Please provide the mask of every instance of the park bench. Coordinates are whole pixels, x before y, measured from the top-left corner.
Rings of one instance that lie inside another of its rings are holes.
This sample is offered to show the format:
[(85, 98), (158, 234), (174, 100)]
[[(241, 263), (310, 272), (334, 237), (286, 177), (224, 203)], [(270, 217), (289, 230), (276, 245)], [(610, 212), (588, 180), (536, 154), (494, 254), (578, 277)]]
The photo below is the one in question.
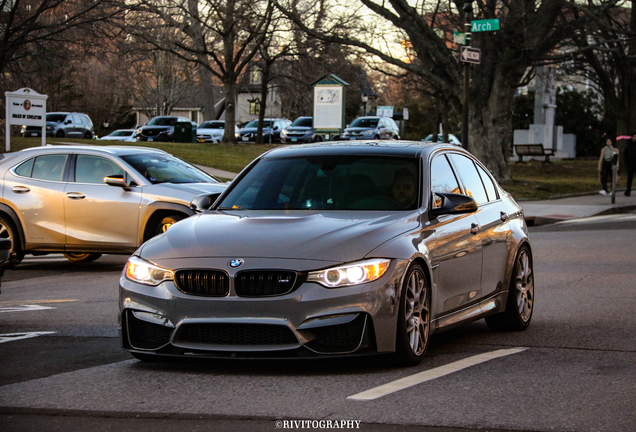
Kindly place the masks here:
[(523, 163), (523, 156), (544, 156), (545, 158), (544, 163), (551, 163), (549, 157), (554, 155), (554, 150), (550, 148), (547, 149), (543, 147), (543, 144), (515, 144), (514, 147), (516, 153), (519, 159), (516, 163)]

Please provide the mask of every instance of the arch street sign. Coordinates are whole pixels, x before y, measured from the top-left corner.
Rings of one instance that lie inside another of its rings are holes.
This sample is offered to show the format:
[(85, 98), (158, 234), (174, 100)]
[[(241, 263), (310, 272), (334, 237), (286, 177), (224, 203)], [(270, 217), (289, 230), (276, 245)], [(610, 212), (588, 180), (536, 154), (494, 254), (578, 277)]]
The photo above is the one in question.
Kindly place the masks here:
[(45, 145), (46, 137), (46, 101), (49, 96), (40, 94), (29, 88), (23, 88), (14, 92), (5, 92), (6, 102), (6, 151), (10, 151), (10, 125), (41, 126), (42, 147)]

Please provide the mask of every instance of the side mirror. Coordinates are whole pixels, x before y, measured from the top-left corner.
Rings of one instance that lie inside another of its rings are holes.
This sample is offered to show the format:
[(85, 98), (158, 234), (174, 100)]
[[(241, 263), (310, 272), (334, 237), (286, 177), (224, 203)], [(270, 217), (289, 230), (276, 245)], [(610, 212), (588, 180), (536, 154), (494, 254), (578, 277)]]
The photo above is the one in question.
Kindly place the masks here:
[(70, 120), (65, 120), (64, 124), (67, 125), (67, 124), (71, 124), (73, 122)]
[(472, 213), (478, 211), (478, 203), (472, 198), (463, 194), (447, 193), (438, 193), (433, 193), (434, 204), (439, 204), (432, 207), (429, 212), (431, 219), (442, 215), (453, 214), (459, 214)]
[(214, 193), (212, 194), (204, 194), (194, 197), (190, 204), (190, 208), (196, 213), (200, 213), (210, 208), (222, 193)]
[(113, 175), (104, 178), (104, 183), (105, 183), (110, 186), (119, 187), (120, 187), (126, 191), (130, 191), (132, 190), (130, 186), (125, 182), (124, 177), (123, 175)]
[(277, 130), (280, 128), (278, 126), (274, 126), (273, 130)]

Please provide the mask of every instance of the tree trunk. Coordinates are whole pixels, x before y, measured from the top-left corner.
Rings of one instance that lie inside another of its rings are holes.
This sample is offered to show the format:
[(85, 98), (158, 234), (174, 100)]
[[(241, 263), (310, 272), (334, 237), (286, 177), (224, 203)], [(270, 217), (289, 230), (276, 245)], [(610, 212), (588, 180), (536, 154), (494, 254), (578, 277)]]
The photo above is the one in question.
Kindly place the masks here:
[[(261, 75), (261, 87), (260, 92), (261, 96), (260, 99), (259, 120), (255, 144), (263, 144), (263, 137), (262, 135), (264, 119), (265, 118), (268, 100), (268, 84), (269, 78), (270, 64), (265, 60), (263, 69)], [(273, 130), (270, 128), (269, 140), (271, 140)]]
[(234, 127), (236, 121), (236, 114), (235, 110), (236, 106), (236, 86), (235, 79), (229, 78), (224, 80), (225, 110), (225, 126), (222, 142), (225, 144), (237, 144)]

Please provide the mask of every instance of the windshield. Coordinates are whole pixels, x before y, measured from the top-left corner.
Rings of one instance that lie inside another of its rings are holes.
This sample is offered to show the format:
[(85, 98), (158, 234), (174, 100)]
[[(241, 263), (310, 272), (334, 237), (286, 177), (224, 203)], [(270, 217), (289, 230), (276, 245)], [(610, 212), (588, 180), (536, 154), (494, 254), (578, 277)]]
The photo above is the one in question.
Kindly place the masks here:
[(219, 209), (273, 210), (277, 209), (292, 210), (313, 210), (318, 209), (341, 210), (396, 210), (415, 209), (418, 204), (420, 177), (416, 158), (407, 158), (334, 155), (330, 156), (304, 157), (272, 159), (268, 158), (260, 160), (234, 187), (220, 204)]
[(145, 154), (139, 154), (135, 155), (127, 155), (120, 157), (134, 168), (142, 175), (153, 184), (164, 183), (218, 183), (218, 180), (186, 162), (169, 155)]
[(66, 117), (66, 114), (47, 114), (46, 117), (46, 121), (49, 122), (55, 122), (59, 123), (63, 122)]
[(377, 127), (379, 119), (375, 118), (357, 118), (351, 123), (350, 127), (370, 128), (374, 128)]
[(150, 126), (174, 126), (178, 120), (176, 117), (155, 117), (147, 124)]
[(202, 123), (199, 127), (200, 128), (213, 129), (224, 129), (224, 122), (214, 121), (207, 121)]
[[(254, 121), (250, 121), (245, 127), (246, 128), (257, 128), (258, 126), (258, 120), (252, 120)], [(263, 128), (266, 128), (271, 127), (271, 126), (273, 122), (270, 120), (264, 120), (263, 123)]]
[(130, 130), (131, 131), (116, 131), (110, 134), (110, 136), (128, 136), (132, 135), (134, 131)]
[(311, 117), (302, 117), (297, 119), (290, 125), (292, 126), (307, 127), (313, 127), (313, 118)]

